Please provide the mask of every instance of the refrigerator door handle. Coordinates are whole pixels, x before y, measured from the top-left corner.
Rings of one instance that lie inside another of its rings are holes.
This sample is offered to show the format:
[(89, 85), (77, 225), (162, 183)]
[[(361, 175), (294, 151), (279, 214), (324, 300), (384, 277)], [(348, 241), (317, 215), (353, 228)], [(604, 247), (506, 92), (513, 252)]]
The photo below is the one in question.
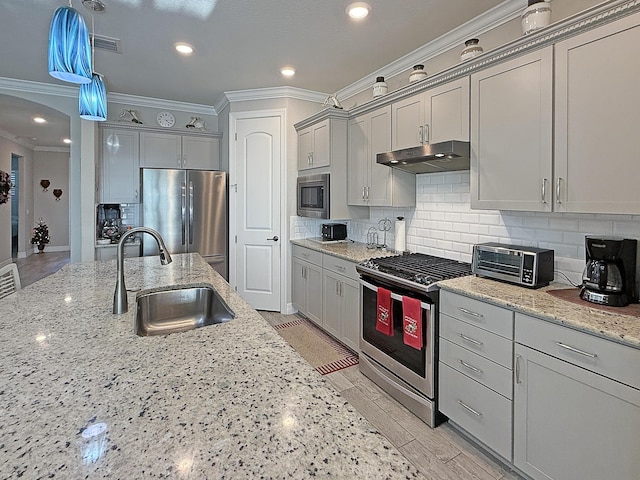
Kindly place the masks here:
[(186, 218), (185, 219), (186, 211), (186, 183), (182, 181), (181, 186), (181, 245), (185, 245), (186, 226), (185, 222)]
[(193, 244), (193, 218), (194, 210), (193, 206), (194, 196), (194, 190), (193, 183), (191, 180), (189, 183), (189, 244)]

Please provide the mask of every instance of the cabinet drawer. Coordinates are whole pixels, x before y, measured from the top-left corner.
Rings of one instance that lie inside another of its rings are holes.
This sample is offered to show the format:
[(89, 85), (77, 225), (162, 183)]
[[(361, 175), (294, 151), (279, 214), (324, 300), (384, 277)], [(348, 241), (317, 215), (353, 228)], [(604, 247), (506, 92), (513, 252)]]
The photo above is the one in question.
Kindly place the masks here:
[(516, 313), (516, 342), (597, 373), (640, 390), (640, 350), (556, 324), (520, 313)]
[(507, 368), (512, 369), (512, 359), (513, 345), (512, 341), (465, 322), (440, 313), (440, 337), (448, 340), (455, 344), (459, 345)]
[(319, 266), (322, 266), (322, 259), (323, 255), (322, 252), (303, 247), (296, 245), (292, 245), (292, 256), (301, 259)]
[(458, 294), (443, 290), (440, 294), (440, 312), (450, 316), (473, 324), (479, 327), (497, 334), (509, 339), (513, 339), (513, 312), (509, 310)]
[(475, 380), (507, 398), (512, 400), (512, 371), (500, 365), (455, 344), (445, 339), (441, 339), (440, 344), (440, 361), (446, 364), (452, 368)]
[(440, 363), (439, 370), (439, 410), (477, 439), (504, 458), (510, 461), (512, 446), (512, 414), (511, 401), (451, 368), (447, 364)]
[(339, 258), (332, 255), (327, 254), (323, 254), (323, 266), (324, 268), (333, 272), (347, 277), (353, 280), (359, 280), (359, 275), (356, 271), (356, 263), (351, 261)]

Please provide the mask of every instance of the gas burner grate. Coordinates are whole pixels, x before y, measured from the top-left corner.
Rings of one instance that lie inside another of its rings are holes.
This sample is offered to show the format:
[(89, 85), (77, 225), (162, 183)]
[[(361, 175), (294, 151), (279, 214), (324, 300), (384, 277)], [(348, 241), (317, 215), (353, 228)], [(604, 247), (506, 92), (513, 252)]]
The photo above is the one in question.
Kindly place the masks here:
[(372, 259), (372, 261), (380, 272), (406, 279), (418, 280), (421, 283), (429, 283), (452, 278), (469, 275), (472, 273), (470, 264), (449, 259), (417, 253), (406, 255), (402, 255)]

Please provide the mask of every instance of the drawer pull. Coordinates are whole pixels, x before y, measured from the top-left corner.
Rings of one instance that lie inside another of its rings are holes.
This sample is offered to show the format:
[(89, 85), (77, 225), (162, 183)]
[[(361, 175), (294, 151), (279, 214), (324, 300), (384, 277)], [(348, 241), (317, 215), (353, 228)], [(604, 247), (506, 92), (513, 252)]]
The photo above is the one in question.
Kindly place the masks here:
[(561, 342), (556, 342), (557, 345), (562, 348), (570, 351), (593, 359), (597, 358), (597, 354), (593, 354), (576, 348), (569, 345), (567, 345)]
[(343, 266), (335, 265), (335, 267), (336, 269), (341, 271), (345, 271), (345, 267)]
[(517, 384), (521, 384), (520, 371), (520, 361), (522, 357), (520, 355), (516, 355), (515, 368), (515, 380)]
[(482, 374), (484, 373), (483, 370), (471, 365), (460, 359), (459, 362), (462, 366), (478, 374)]
[(474, 415), (479, 417), (483, 416), (481, 415), (483, 414), (477, 411), (460, 400), (458, 400), (459, 405)]
[(482, 346), (483, 344), (483, 342), (479, 341), (460, 333), (459, 336), (464, 340), (478, 346)]
[(485, 316), (481, 314), (474, 312), (462, 307), (458, 307), (460, 311), (466, 314), (473, 316), (477, 318), (482, 318)]

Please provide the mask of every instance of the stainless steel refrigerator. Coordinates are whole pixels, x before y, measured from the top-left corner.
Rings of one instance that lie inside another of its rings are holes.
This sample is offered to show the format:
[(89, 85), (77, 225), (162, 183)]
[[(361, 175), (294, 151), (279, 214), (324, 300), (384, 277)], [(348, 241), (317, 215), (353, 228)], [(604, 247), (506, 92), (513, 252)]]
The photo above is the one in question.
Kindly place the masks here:
[[(162, 236), (168, 249), (171, 254), (197, 252), (218, 272), (227, 280), (227, 210), (226, 173), (222, 171), (210, 171), (144, 168), (141, 173), (142, 183), (142, 225), (156, 229)], [(143, 251), (143, 255), (155, 255), (159, 253), (155, 239), (141, 237)]]

